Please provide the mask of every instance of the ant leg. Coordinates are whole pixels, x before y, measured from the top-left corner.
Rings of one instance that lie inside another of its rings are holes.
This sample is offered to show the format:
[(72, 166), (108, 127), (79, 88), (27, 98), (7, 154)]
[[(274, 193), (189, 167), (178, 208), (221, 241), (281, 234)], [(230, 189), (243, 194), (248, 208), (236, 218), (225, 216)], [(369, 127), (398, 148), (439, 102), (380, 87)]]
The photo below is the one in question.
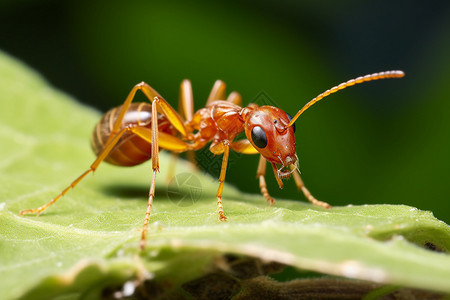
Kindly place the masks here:
[[(194, 112), (194, 104), (192, 88), (190, 80), (184, 79), (180, 86), (179, 103), (179, 111), (184, 117), (187, 122), (192, 121)], [(188, 151), (187, 154), (188, 161), (190, 161), (195, 170), (196, 162), (195, 153), (192, 151)]]
[(212, 102), (216, 100), (225, 100), (225, 95), (226, 85), (223, 81), (219, 80), (216, 80), (213, 87), (207, 100), (206, 106), (207, 106)]
[(267, 162), (265, 158), (261, 155), (260, 154), (260, 159), (258, 165), (257, 172), (257, 176), (259, 179), (259, 184), (261, 193), (264, 197), (269, 205), (273, 205), (276, 201), (269, 195), (265, 179), (266, 163)]
[(185, 121), (191, 122), (190, 121), (192, 120), (194, 112), (193, 105), (194, 105), (193, 100), (193, 95), (191, 82), (187, 79), (184, 79), (180, 85), (179, 101), (178, 106), (178, 110), (182, 116), (184, 116)]
[[(259, 178), (259, 184), (261, 193), (264, 197), (269, 205), (273, 205), (276, 201), (269, 195), (265, 179), (266, 164), (267, 162), (265, 158), (260, 154), (260, 159), (258, 164), (257, 173), (257, 178)], [(237, 152), (247, 154), (257, 154), (259, 153), (251, 144), (248, 140), (244, 139), (245, 140), (240, 140), (232, 143), (230, 146), (231, 149)]]
[[(159, 147), (177, 152), (189, 150), (189, 146), (185, 143), (178, 139), (169, 135), (158, 132), (158, 121), (156, 117), (152, 121), (151, 131), (152, 149), (152, 167), (153, 171), (151, 187), (150, 186), (147, 208), (141, 234), (140, 247), (142, 251), (145, 247), (146, 235), (154, 197), (156, 173), (159, 169)], [(139, 88), (152, 104), (152, 115), (157, 116), (157, 105), (160, 110), (168, 119), (171, 124), (185, 137), (189, 134), (188, 133), (183, 121), (177, 112), (170, 106), (168, 102), (155, 91), (151, 86), (144, 82), (141, 82), (132, 89), (126, 101), (131, 101), (135, 93)], [(147, 131), (142, 127), (136, 127), (136, 130), (143, 132)], [(164, 136), (167, 138), (161, 139), (162, 144), (158, 138)], [(144, 134), (141, 136), (144, 138)]]
[[(313, 204), (328, 209), (332, 207), (331, 205), (325, 202), (317, 200), (309, 191), (305, 186), (303, 181), (300, 176), (298, 172), (295, 171), (292, 173), (298, 190), (301, 190), (307, 199)], [(294, 166), (290, 166), (291, 171), (292, 170), (296, 169), (295, 168)]]
[(282, 187), (284, 186), (282, 181), (279, 175), (278, 174), (278, 170), (275, 163), (272, 163), (272, 167), (274, 174), (274, 176), (278, 184), (280, 189), (284, 188)]
[[(154, 197), (155, 195), (155, 191), (156, 173), (159, 172), (159, 147), (173, 151), (181, 152), (189, 149), (189, 145), (181, 140), (168, 134), (163, 133), (158, 131), (158, 122), (157, 118), (153, 118), (151, 126), (151, 139), (150, 141), (152, 146), (151, 150), (152, 156), (152, 169), (153, 171), (151, 184), (149, 194), (147, 208), (141, 233), (140, 247), (142, 251), (145, 247), (146, 235)], [(152, 102), (152, 115), (156, 116), (158, 107), (162, 109), (164, 114), (169, 110), (175, 112), (168, 104), (165, 100), (155, 97)], [(149, 140), (148, 129), (143, 127), (136, 127), (132, 129), (134, 132), (144, 139)], [(170, 121), (170, 116), (166, 115)]]
[(172, 151), (171, 156), (171, 158), (169, 163), (168, 170), (167, 174), (166, 179), (167, 184), (169, 184), (171, 180), (174, 176), (175, 172), (175, 168), (176, 162), (179, 156), (178, 153), (173, 153)]
[(186, 129), (180, 117), (160, 95), (150, 86), (144, 82), (141, 82), (133, 87), (126, 99), (119, 114), (108, 139), (105, 143), (105, 147), (87, 171), (82, 174), (58, 195), (45, 205), (36, 209), (21, 210), (20, 215), (35, 213), (38, 215), (48, 207), (54, 203), (71, 189), (75, 187), (86, 175), (95, 171), (100, 163), (104, 160), (123, 134), (131, 128), (124, 128), (119, 131), (120, 126), (125, 115), (138, 89), (141, 90), (146, 96), (150, 100), (154, 98), (158, 98), (158, 103), (163, 113), (167, 116), (169, 120), (180, 133), (184, 136), (186, 136)]
[[(194, 102), (193, 97), (192, 86), (190, 80), (184, 79), (180, 85), (179, 98), (178, 107), (178, 111), (187, 123), (188, 122), (192, 121), (193, 116), (194, 112)], [(173, 179), (175, 168), (176, 162), (178, 157), (178, 153), (172, 153), (171, 161), (169, 166), (166, 180), (168, 183), (172, 177)], [(195, 152), (191, 151), (186, 152), (189, 163), (190, 161), (194, 170), (196, 169), (196, 165)]]
[(229, 94), (226, 100), (228, 102), (230, 102), (239, 106), (242, 106), (242, 99), (241, 95), (237, 92), (233, 91), (233, 92)]
[[(141, 250), (144, 250), (145, 246), (146, 236), (148, 224), (154, 197), (155, 185), (156, 176), (156, 172), (159, 171), (159, 159), (158, 122), (157, 117), (152, 119), (151, 129), (152, 149), (151, 147), (152, 159), (152, 169), (153, 171), (151, 184), (149, 194), (147, 208), (144, 220), (143, 229), (142, 227), (140, 246)], [(158, 99), (156, 96), (152, 103), (152, 116), (157, 116), (157, 109), (156, 104), (158, 103)]]
[(222, 194), (225, 177), (228, 160), (229, 154), (229, 150), (230, 148), (235, 151), (239, 153), (248, 154), (255, 154), (259, 153), (251, 144), (247, 139), (243, 139), (229, 144), (228, 142), (224, 143), (216, 144), (213, 143), (210, 148), (210, 151), (216, 155), (224, 153), (219, 180), (220, 184), (217, 193), (217, 203), (219, 215), (219, 219), (222, 221), (226, 221), (227, 218), (224, 214), (222, 204)]
[(150, 102), (152, 102), (154, 98), (158, 98), (159, 100), (160, 107), (162, 111), (168, 118), (171, 123), (183, 136), (187, 135), (186, 129), (183, 122), (181, 118), (178, 114), (167, 102), (158, 92), (145, 82), (140, 83), (135, 85), (129, 93), (124, 102), (121, 109), (116, 121), (113, 126), (110, 136), (106, 142), (105, 145), (109, 143), (117, 132), (118, 132), (125, 115), (138, 90), (141, 90), (143, 94), (147, 97)]
[(230, 147), (233, 151), (244, 154), (259, 154), (259, 153), (253, 146), (248, 139), (244, 139), (236, 141), (235, 141), (230, 144)]
[[(184, 120), (188, 122), (192, 120), (193, 116), (193, 95), (191, 83), (189, 79), (184, 79), (180, 85), (179, 97), (178, 106), (178, 111), (181, 116)], [(178, 153), (172, 153), (171, 158), (170, 164), (168, 167), (168, 172), (165, 180), (169, 183), (173, 177), (175, 172), (175, 168), (176, 162), (178, 158)], [(190, 159), (188, 160), (193, 162)]]
[(101, 162), (105, 159), (124, 133), (131, 128), (128, 127), (121, 130), (113, 136), (108, 139), (109, 141), (91, 165), (90, 168), (83, 173), (77, 178), (59, 194), (48, 203), (40, 207), (35, 209), (21, 210), (20, 215), (28, 214), (37, 213), (38, 216), (46, 209), (53, 204), (59, 199), (65, 195), (69, 190), (74, 188), (80, 181), (90, 173), (95, 172)]
[(214, 85), (211, 91), (207, 101), (206, 106), (210, 104), (212, 101), (219, 100), (227, 100), (225, 101), (230, 102), (237, 105), (242, 106), (242, 99), (241, 95), (237, 92), (234, 91), (228, 95), (229, 96), (225, 99), (226, 93), (226, 85), (223, 81), (219, 80), (217, 80)]
[(145, 82), (141, 82), (133, 87), (122, 107), (121, 113), (119, 115), (118, 119), (114, 125), (113, 130), (119, 128), (121, 123), (123, 119), (123, 116), (126, 112), (137, 90), (141, 90), (142, 92), (152, 104), (155, 99), (159, 109), (158, 111), (166, 116), (171, 124), (174, 126), (177, 131), (181, 133), (184, 138), (188, 133), (183, 121), (180, 116), (160, 94), (149, 85)]
[(221, 221), (225, 221), (228, 219), (227, 218), (224, 214), (222, 203), (222, 195), (225, 178), (229, 155), (229, 144), (227, 143), (223, 143), (224, 149), (223, 153), (223, 157), (219, 179), (219, 187), (217, 191), (216, 198), (217, 196), (217, 204), (219, 216), (219, 220)]

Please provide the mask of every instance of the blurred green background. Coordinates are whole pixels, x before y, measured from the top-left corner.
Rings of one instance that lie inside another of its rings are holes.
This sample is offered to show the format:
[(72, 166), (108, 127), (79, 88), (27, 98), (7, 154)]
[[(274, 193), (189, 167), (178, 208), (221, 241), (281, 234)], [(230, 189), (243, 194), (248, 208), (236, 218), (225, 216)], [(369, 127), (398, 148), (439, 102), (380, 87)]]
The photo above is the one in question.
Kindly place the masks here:
[[(406, 78), (368, 83), (335, 94), (312, 108), (297, 121), (297, 147), (303, 179), (315, 197), (335, 205), (360, 204), (406, 204), (433, 211), (435, 216), (449, 223), (450, 155), (450, 1), (350, 1), (160, 1), (45, 1), (15, 0), (0, 2), (0, 49), (26, 62), (45, 76), (53, 85), (101, 111), (120, 105), (133, 85), (144, 80), (160, 92), (173, 106), (177, 105), (179, 82), (189, 77), (193, 84), (196, 109), (202, 107), (215, 80), (219, 78), (227, 82), (229, 91), (238, 90), (248, 105), (262, 91), (278, 106), (293, 115), (309, 100), (328, 88), (354, 77), (384, 70), (399, 69), (406, 71)], [(258, 156), (232, 156), (226, 180), (245, 192), (259, 193), (258, 182), (255, 177)], [(269, 190), (275, 197), (305, 200), (298, 192), (292, 179), (280, 191), (269, 167), (267, 178)]]

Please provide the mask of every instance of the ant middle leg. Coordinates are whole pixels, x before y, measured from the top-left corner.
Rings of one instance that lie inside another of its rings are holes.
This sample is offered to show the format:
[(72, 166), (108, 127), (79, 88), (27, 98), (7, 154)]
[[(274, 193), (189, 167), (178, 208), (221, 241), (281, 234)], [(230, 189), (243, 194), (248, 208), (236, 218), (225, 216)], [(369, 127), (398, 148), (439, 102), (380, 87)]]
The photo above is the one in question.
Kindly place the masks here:
[(223, 141), (218, 143), (213, 142), (211, 145), (210, 150), (213, 154), (218, 155), (223, 153), (220, 175), (219, 176), (219, 187), (216, 194), (218, 211), (220, 221), (226, 221), (227, 218), (224, 213), (222, 202), (222, 196), (227, 167), (228, 163), (229, 155), (230, 143), (227, 141)]

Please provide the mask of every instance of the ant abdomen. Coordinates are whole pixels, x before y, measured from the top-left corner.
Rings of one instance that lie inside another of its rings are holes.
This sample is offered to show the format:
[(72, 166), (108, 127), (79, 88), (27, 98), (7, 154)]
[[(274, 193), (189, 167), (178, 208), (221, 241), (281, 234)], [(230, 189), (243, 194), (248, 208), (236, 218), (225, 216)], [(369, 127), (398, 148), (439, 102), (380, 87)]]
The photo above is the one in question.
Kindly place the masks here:
[[(125, 132), (117, 143), (105, 159), (106, 162), (120, 166), (132, 166), (140, 164), (152, 158), (151, 151), (151, 144), (132, 132)], [(110, 135), (115, 122), (119, 116), (122, 106), (118, 106), (108, 111), (95, 126), (91, 136), (91, 145), (96, 156), (102, 151)], [(151, 107), (150, 103), (141, 102), (139, 103), (132, 103), (126, 113), (119, 129), (120, 130), (128, 126), (134, 126), (145, 127), (151, 130), (151, 122), (152, 118)], [(175, 134), (175, 130), (164, 115), (158, 113), (158, 120), (159, 130), (171, 134)]]

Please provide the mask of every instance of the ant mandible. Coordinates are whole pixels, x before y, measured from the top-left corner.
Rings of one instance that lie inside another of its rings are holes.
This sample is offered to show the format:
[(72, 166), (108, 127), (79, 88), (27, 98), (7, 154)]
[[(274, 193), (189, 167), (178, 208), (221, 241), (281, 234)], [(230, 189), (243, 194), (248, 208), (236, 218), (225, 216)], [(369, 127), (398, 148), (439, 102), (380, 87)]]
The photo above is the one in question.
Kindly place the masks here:
[[(312, 105), (329, 95), (350, 86), (368, 81), (391, 78), (400, 78), (404, 76), (403, 71), (386, 71), (362, 76), (345, 82), (326, 91), (310, 101), (292, 117), (281, 109), (271, 106), (259, 106), (250, 103), (247, 107), (241, 107), (242, 100), (240, 94), (233, 92), (226, 98), (224, 81), (216, 80), (205, 107), (193, 113), (193, 97), (191, 84), (189, 80), (182, 81), (180, 88), (179, 106), (180, 114), (155, 90), (144, 81), (133, 87), (123, 104), (107, 112), (95, 127), (91, 137), (91, 144), (97, 156), (89, 168), (52, 200), (39, 208), (20, 211), (20, 215), (34, 213), (38, 215), (77, 185), (86, 175), (95, 171), (101, 162), (105, 161), (112, 164), (123, 166), (133, 166), (151, 159), (153, 172), (144, 224), (141, 233), (140, 247), (144, 250), (148, 223), (154, 198), (156, 174), (159, 170), (159, 148), (176, 153), (199, 150), (211, 141), (210, 150), (215, 155), (223, 154), (218, 190), (216, 195), (218, 211), (220, 221), (226, 221), (222, 203), (222, 193), (230, 149), (243, 154), (261, 154), (257, 170), (261, 193), (270, 205), (275, 202), (268, 192), (265, 180), (266, 161), (270, 162), (279, 187), (283, 187), (282, 179), (293, 176), (298, 189), (302, 191), (307, 199), (314, 204), (326, 208), (331, 208), (329, 204), (315, 199), (305, 186), (298, 172), (298, 160), (295, 149), (296, 145), (294, 133), (295, 129), (294, 123), (300, 115)], [(139, 89), (151, 102), (131, 103)], [(245, 131), (246, 139), (234, 140), (241, 131)]]

